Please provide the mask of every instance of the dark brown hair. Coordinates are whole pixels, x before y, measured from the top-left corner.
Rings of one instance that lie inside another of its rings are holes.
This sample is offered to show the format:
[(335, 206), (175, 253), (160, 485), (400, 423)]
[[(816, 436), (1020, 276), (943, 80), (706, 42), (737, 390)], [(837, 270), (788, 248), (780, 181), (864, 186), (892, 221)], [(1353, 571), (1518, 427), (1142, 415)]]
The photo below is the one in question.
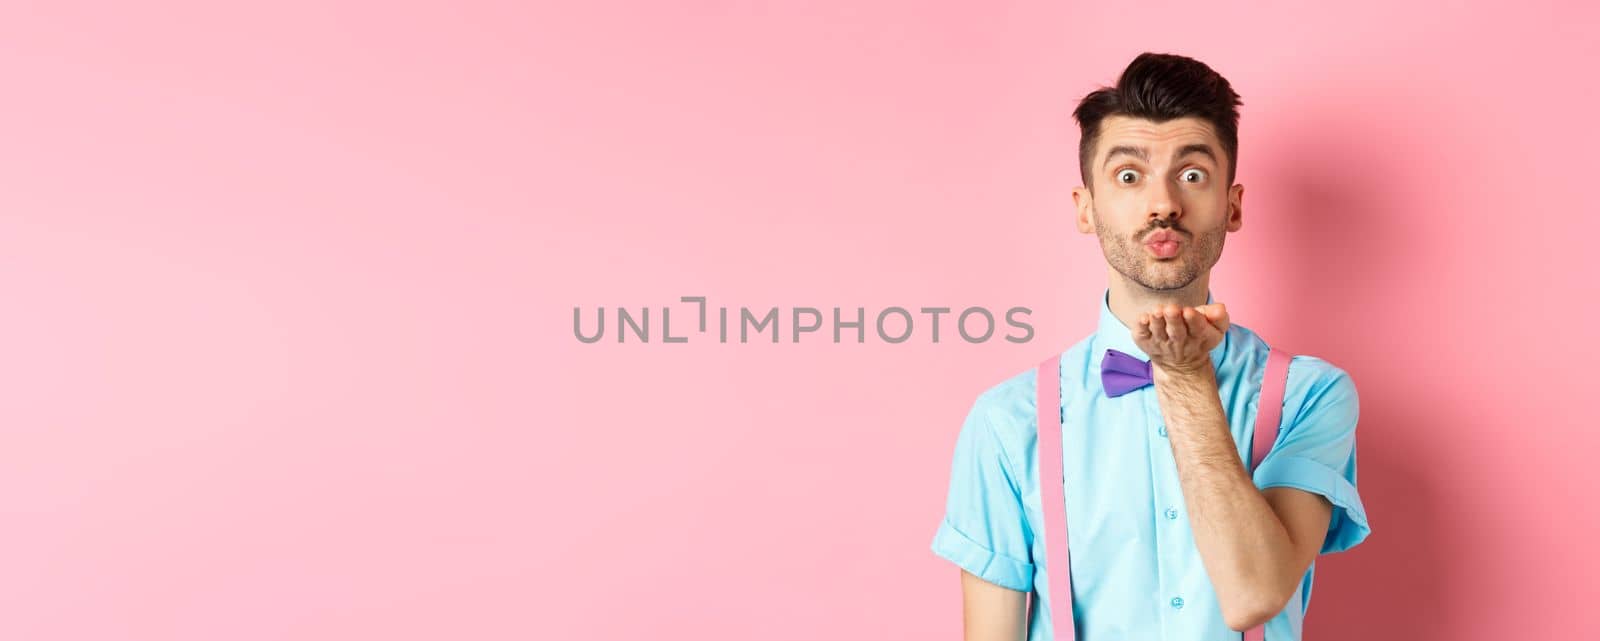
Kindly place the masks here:
[(1137, 56), (1123, 71), (1115, 87), (1103, 87), (1090, 93), (1082, 99), (1073, 114), (1081, 129), (1079, 149), (1080, 169), (1084, 185), (1092, 188), (1092, 166), (1102, 120), (1108, 116), (1119, 115), (1147, 119), (1157, 123), (1179, 118), (1193, 116), (1209, 122), (1215, 130), (1226, 153), (1228, 164), (1228, 186), (1233, 184), (1237, 163), (1238, 106), (1243, 102), (1227, 80), (1199, 60), (1179, 55), (1146, 52)]

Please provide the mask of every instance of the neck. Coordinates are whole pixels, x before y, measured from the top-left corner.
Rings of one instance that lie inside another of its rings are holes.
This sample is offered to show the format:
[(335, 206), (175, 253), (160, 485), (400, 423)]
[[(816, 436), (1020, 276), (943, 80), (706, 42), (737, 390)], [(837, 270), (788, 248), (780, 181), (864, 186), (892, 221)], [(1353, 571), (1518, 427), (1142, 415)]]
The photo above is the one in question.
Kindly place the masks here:
[(1128, 279), (1109, 267), (1109, 295), (1107, 303), (1110, 310), (1125, 326), (1131, 329), (1137, 326), (1139, 315), (1154, 310), (1159, 306), (1170, 303), (1183, 307), (1196, 307), (1206, 304), (1209, 291), (1209, 272), (1205, 273), (1183, 288), (1171, 290), (1153, 290)]

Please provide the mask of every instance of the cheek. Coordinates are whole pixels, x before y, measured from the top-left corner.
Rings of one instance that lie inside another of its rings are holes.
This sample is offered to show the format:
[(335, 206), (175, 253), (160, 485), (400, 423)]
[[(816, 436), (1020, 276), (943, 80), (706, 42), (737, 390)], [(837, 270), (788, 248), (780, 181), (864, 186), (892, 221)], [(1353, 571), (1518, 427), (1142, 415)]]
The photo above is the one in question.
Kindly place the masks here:
[(1184, 192), (1184, 206), (1188, 213), (1202, 217), (1211, 217), (1226, 218), (1229, 207), (1226, 191), (1199, 187)]
[(1142, 222), (1143, 210), (1143, 201), (1129, 191), (1115, 194), (1110, 194), (1105, 198), (1096, 200), (1094, 207), (1097, 214), (1104, 225), (1113, 228), (1126, 228), (1130, 223), (1137, 224)]

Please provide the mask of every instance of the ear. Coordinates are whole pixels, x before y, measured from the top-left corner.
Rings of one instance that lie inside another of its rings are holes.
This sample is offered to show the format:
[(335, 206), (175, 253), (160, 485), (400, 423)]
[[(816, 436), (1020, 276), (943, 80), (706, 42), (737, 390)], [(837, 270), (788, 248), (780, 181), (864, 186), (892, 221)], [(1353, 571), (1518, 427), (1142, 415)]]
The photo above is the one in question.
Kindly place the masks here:
[(1235, 184), (1230, 187), (1228, 196), (1229, 204), (1229, 216), (1226, 229), (1230, 232), (1238, 231), (1242, 226), (1242, 197), (1245, 187), (1241, 184)]
[(1089, 234), (1094, 233), (1095, 228), (1093, 218), (1093, 195), (1087, 188), (1080, 186), (1072, 189), (1072, 196), (1076, 210), (1075, 222), (1080, 233)]

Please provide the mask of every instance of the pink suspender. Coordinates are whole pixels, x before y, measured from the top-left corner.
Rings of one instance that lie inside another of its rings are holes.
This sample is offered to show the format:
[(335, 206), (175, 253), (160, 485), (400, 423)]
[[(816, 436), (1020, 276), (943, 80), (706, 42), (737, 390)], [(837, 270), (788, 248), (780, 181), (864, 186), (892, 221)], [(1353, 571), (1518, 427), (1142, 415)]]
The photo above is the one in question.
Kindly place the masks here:
[[(1056, 640), (1061, 641), (1076, 641), (1076, 632), (1071, 600), (1070, 563), (1067, 520), (1065, 508), (1059, 366), (1059, 353), (1040, 363), (1037, 379), (1038, 438), (1039, 468), (1041, 472), (1041, 495), (1044, 526), (1040, 535), (1045, 542), (1046, 557), (1043, 569), (1060, 568), (1064, 571), (1046, 572), (1048, 591), (1051, 596), (1051, 612)], [(1269, 451), (1275, 441), (1280, 423), (1288, 366), (1293, 356), (1280, 350), (1269, 350), (1253, 436), (1250, 461), (1246, 462), (1247, 469), (1253, 470)], [(1245, 641), (1265, 641), (1263, 624), (1243, 633)]]
[[(1247, 470), (1253, 471), (1268, 454), (1277, 437), (1280, 425), (1289, 363), (1293, 355), (1281, 350), (1269, 349), (1253, 433), (1252, 453), (1251, 460), (1246, 463)], [(1264, 623), (1244, 632), (1244, 641), (1265, 641)]]
[(1064, 492), (1062, 428), (1061, 419), (1059, 353), (1042, 362), (1037, 378), (1038, 447), (1043, 525), (1040, 535), (1045, 542), (1045, 570), (1061, 567), (1062, 571), (1046, 571), (1047, 588), (1051, 598), (1051, 613), (1056, 641), (1076, 641), (1076, 632), (1071, 602), (1070, 567)]

